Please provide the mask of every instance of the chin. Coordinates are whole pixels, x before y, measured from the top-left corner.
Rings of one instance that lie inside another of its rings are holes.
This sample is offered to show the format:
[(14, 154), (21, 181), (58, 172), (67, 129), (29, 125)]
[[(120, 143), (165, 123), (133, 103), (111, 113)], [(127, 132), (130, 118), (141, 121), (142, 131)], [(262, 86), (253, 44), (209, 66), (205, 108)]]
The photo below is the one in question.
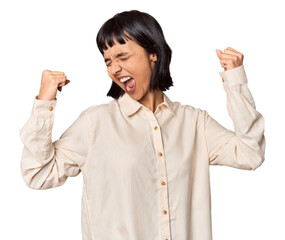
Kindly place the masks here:
[[(129, 96), (133, 99), (137, 101), (140, 101), (143, 97), (140, 93), (134, 92), (133, 94), (129, 94)], [(127, 94), (128, 94), (126, 91), (124, 92)]]
[[(130, 97), (135, 100), (138, 101), (142, 98), (140, 97), (136, 94), (135, 93), (133, 94), (129, 94)], [(126, 94), (128, 94), (127, 91)]]

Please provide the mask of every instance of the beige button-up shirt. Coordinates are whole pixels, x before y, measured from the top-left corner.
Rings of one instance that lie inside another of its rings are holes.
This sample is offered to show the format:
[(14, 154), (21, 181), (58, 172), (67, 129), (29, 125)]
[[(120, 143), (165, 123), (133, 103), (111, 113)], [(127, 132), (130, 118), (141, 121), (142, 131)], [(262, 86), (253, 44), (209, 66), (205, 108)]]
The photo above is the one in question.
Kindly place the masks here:
[(227, 95), (227, 109), (234, 126), (234, 131), (226, 129), (216, 121), (204, 110), (171, 101), (164, 92), (164, 101), (157, 108), (154, 113), (143, 105), (133, 99), (126, 93), (118, 99), (105, 104), (91, 106), (84, 110), (68, 129), (56, 141), (52, 142), (52, 131), (57, 100), (49, 101), (34, 99), (31, 116), (19, 132), (24, 145), (21, 162), (22, 176), (29, 187), (35, 189), (46, 189), (60, 186), (70, 177), (76, 176), (82, 171), (84, 182), (82, 200), (82, 236), (84, 240), (212, 240), (211, 219), (211, 198), (209, 176), (209, 165), (223, 165), (253, 171), (263, 163), (265, 150), (264, 117), (256, 110), (254, 100), (248, 88), (244, 65), (230, 70), (219, 72)]

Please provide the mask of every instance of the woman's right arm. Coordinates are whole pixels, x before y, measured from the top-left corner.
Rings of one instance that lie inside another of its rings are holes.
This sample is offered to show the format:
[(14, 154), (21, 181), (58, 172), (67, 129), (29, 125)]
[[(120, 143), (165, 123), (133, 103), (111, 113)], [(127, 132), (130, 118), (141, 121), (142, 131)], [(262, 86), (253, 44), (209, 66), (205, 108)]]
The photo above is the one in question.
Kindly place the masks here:
[[(34, 101), (31, 115), (20, 131), (20, 136), (24, 146), (21, 161), (21, 169), (22, 175), (26, 183), (30, 188), (37, 189), (46, 189), (60, 186), (66, 181), (67, 177), (77, 176), (80, 172), (83, 165), (88, 157), (90, 142), (90, 138), (88, 109), (82, 111), (80, 115), (60, 137), (57, 141), (52, 142), (52, 130), (54, 122), (55, 109), (57, 102), (56, 95), (57, 89), (60, 85), (60, 81), (56, 84), (49, 76), (48, 78), (42, 78), (42, 86), (45, 86), (45, 92), (41, 86), (40, 94), (34, 98)], [(65, 78), (58, 78), (64, 86)], [(43, 82), (43, 79), (48, 81), (50, 82)]]
[(58, 140), (52, 143), (52, 131), (54, 120), (55, 109), (57, 100), (49, 101), (34, 99), (34, 102), (31, 115), (20, 131), (20, 136), (24, 146), (21, 161), (21, 169), (22, 175), (26, 183), (30, 188), (37, 189), (45, 189), (60, 186), (66, 181), (67, 177), (77, 176), (80, 172), (88, 156), (90, 139), (89, 136), (89, 121), (87, 109), (81, 112), (80, 116), (72, 124), (61, 136)]

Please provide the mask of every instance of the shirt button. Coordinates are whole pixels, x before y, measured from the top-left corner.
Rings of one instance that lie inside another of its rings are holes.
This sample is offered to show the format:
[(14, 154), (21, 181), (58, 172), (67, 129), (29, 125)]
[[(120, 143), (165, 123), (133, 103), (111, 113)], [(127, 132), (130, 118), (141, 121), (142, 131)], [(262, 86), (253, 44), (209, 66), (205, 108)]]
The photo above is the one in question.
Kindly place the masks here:
[(222, 78), (223, 83), (224, 82), (224, 78)]
[(155, 125), (154, 130), (157, 130), (159, 128), (156, 126)]
[(166, 184), (163, 180), (161, 183), (161, 185), (165, 185)]
[(158, 156), (160, 156), (161, 158), (162, 154), (161, 151), (160, 153), (159, 151)]
[(49, 107), (49, 110), (52, 111), (53, 109), (53, 107)]
[(163, 214), (165, 214), (166, 216), (167, 212), (166, 210), (165, 210), (163, 210)]

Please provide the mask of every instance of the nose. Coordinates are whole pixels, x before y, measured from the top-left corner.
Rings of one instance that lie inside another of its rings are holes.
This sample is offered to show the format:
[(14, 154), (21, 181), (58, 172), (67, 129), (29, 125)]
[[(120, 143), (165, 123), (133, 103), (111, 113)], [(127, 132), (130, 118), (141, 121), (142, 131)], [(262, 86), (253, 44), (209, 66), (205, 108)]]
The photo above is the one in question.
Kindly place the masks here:
[(111, 72), (114, 76), (115, 75), (120, 71), (121, 71), (122, 68), (121, 67), (118, 63), (114, 61), (111, 65)]

